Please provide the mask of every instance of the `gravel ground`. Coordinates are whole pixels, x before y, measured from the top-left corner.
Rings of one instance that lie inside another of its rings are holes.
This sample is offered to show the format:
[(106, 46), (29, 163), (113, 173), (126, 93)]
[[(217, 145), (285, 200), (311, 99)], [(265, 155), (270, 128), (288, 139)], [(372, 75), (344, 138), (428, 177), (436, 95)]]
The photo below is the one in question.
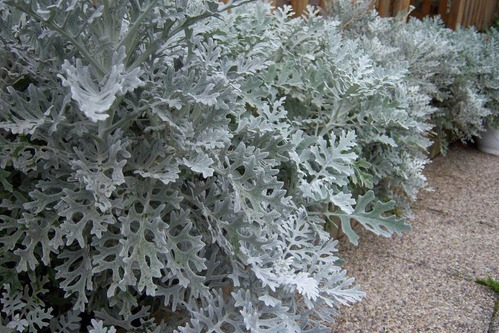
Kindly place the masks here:
[(483, 153), (472, 147), (453, 145), (446, 157), (438, 157), (425, 169), (432, 191), (423, 191), (413, 206), (412, 232), (389, 239), (375, 236), (367, 232), (361, 232), (360, 245), (356, 247), (343, 240), (339, 243), (340, 255), (346, 261), (345, 268), (349, 276), (354, 276), (361, 287), (367, 294), (363, 301), (350, 307), (340, 307), (338, 321), (332, 325), (332, 332), (461, 332), (498, 332), (498, 315), (494, 307), (499, 295), (489, 288), (476, 283), (475, 279), (491, 277), (498, 280), (499, 264), (499, 157)]

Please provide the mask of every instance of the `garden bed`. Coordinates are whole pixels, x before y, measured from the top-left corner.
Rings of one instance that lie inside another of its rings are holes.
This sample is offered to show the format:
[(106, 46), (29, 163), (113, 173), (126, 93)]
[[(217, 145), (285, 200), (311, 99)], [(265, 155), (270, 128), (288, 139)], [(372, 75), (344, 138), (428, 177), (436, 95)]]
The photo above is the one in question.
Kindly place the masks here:
[(360, 302), (365, 294), (345, 270), (332, 233), (340, 228), (352, 245), (359, 244), (365, 231), (388, 238), (410, 232), (411, 204), (428, 184), (423, 168), (431, 162), (426, 153), (433, 135), (440, 140), (440, 151), (445, 154), (449, 140), (468, 140), (481, 135), (485, 125), (498, 123), (498, 30), (480, 34), (471, 29), (449, 30), (438, 20), (383, 19), (360, 3), (340, 0), (326, 18), (309, 8), (309, 14), (296, 19), (289, 7), (274, 10), (265, 2), (174, 1), (42, 1), (0, 0), (0, 90), (0, 245), (1, 327), (24, 331), (89, 330), (94, 333), (119, 331), (178, 332), (304, 332), (328, 329), (324, 322), (334, 322), (338, 307)]

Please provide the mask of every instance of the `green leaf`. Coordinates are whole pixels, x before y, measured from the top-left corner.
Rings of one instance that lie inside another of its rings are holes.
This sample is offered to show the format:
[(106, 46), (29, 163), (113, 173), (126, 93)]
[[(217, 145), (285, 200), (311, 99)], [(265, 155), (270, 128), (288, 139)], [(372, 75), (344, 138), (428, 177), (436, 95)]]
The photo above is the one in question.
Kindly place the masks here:
[[(47, 217), (37, 216), (28, 213), (24, 213), (22, 218), (18, 220), (19, 227), (24, 233), (24, 237), (22, 243), (24, 248), (18, 248), (13, 252), (21, 258), (16, 268), (18, 272), (30, 270), (34, 270), (39, 263), (37, 257), (41, 257), (41, 261), (46, 265), (50, 265), (50, 253), (53, 252), (57, 253), (59, 248), (63, 244), (62, 235), (56, 224), (57, 218), (53, 213), (47, 215)], [(39, 252), (41, 246), (41, 255)], [(16, 232), (16, 237), (18, 236)]]
[(50, 119), (47, 117), (50, 113), (51, 103), (48, 101), (43, 88), (36, 87), (30, 84), (27, 91), (23, 93), (17, 91), (11, 87), (7, 87), (7, 91), (3, 98), (4, 101), (0, 102), (0, 119), (5, 120), (0, 122), (0, 128), (9, 131), (14, 134), (21, 134), (25, 135), (32, 134), (41, 126)]
[(90, 230), (90, 234), (95, 235), (100, 238), (107, 229), (109, 225), (116, 223), (116, 219), (112, 214), (100, 212), (93, 207), (85, 203), (92, 200), (92, 196), (84, 191), (77, 192), (69, 190), (64, 190), (65, 194), (61, 199), (61, 203), (57, 206), (59, 216), (64, 217), (60, 227), (65, 237), (67, 245), (71, 245), (76, 238), (81, 248), (85, 247), (87, 237)]
[(132, 156), (127, 149), (130, 143), (127, 139), (123, 139), (121, 131), (119, 130), (107, 137), (106, 148), (103, 152), (102, 145), (92, 141), (88, 142), (84, 145), (82, 150), (75, 148), (74, 149), (76, 155), (71, 162), (74, 173), (74, 178), (78, 179), (80, 183), (94, 198), (94, 205), (102, 212), (108, 212), (113, 206), (113, 195), (120, 185), (125, 184), (125, 179), (123, 173), (123, 168), (127, 163), (127, 159)]
[(136, 284), (138, 271), (139, 279), (137, 285), (138, 291), (141, 292), (146, 288), (146, 294), (155, 296), (156, 286), (152, 279), (162, 277), (161, 269), (165, 267), (164, 257), (168, 251), (166, 240), (166, 234), (167, 224), (162, 221), (160, 214), (165, 205), (161, 205), (155, 209), (146, 206), (142, 212), (138, 212), (135, 207), (130, 207), (128, 214), (119, 218), (122, 224), (121, 231), (124, 237), (120, 242), (122, 245), (121, 251), (119, 255), (125, 265), (124, 268), (123, 282), (127, 285), (132, 285)]
[(77, 309), (71, 309), (65, 314), (60, 315), (62, 316), (52, 318), (50, 322), (50, 330), (53, 332), (67, 333), (79, 331), (80, 327), (80, 322), (81, 318), (79, 316), (82, 312)]
[(182, 163), (193, 171), (197, 173), (201, 173), (205, 179), (213, 175), (214, 170), (211, 166), (214, 164), (214, 160), (209, 157), (205, 154), (201, 153), (192, 153), (193, 156), (189, 156), (189, 160), (183, 157)]
[(360, 223), (368, 230), (380, 236), (389, 237), (395, 233), (401, 236), (403, 232), (411, 230), (411, 226), (405, 223), (403, 219), (393, 215), (386, 216), (393, 209), (395, 205), (394, 201), (383, 203), (379, 201), (373, 202), (375, 199), (374, 191), (369, 191), (364, 195), (358, 197), (356, 208), (354, 210), (351, 214), (341, 213), (327, 213), (328, 215), (338, 217), (341, 221), (341, 228), (348, 237), (350, 242), (356, 245), (358, 245), (359, 236), (352, 230), (351, 221), (356, 221)]
[(88, 327), (88, 332), (91, 333), (116, 333), (116, 329), (112, 326), (108, 328), (109, 327), (104, 327), (104, 322), (100, 320), (91, 319), (91, 324), (93, 325)]
[(256, 221), (264, 221), (269, 222), (280, 216), (285, 212), (289, 211), (292, 206), (290, 202), (290, 198), (285, 198), (286, 191), (283, 188), (283, 183), (277, 180), (278, 170), (271, 167), (276, 163), (273, 159), (268, 159), (268, 153), (260, 150), (252, 146), (246, 147), (242, 141), (233, 152), (227, 153), (226, 162), (231, 164), (220, 172), (228, 177), (232, 185), (235, 192), (234, 212), (237, 213), (242, 209), (249, 219)]
[[(146, 295), (156, 295), (157, 285), (152, 279), (172, 275), (178, 279), (180, 284), (185, 287), (190, 287), (195, 295), (207, 288), (203, 286), (204, 276), (196, 274), (206, 269), (204, 258), (200, 257), (199, 252), (206, 246), (201, 240), (201, 236), (192, 235), (193, 224), (190, 219), (187, 211), (173, 212), (168, 216), (161, 216), (167, 205), (163, 204), (154, 209), (148, 205), (144, 206), (144, 211), (138, 212), (135, 207), (131, 207), (127, 215), (120, 218), (124, 238), (119, 240), (122, 247), (119, 256), (125, 264), (123, 277), (118, 285), (136, 285), (139, 291), (146, 289)], [(137, 274), (139, 278), (138, 283), (136, 278)]]
[[(106, 287), (107, 289), (106, 293), (108, 298), (113, 297), (118, 287), (122, 290), (127, 290), (127, 285), (124, 284), (122, 279), (123, 273), (122, 267), (123, 263), (120, 253), (122, 248), (120, 241), (123, 237), (120, 235), (115, 235), (109, 232), (103, 234), (103, 238), (94, 238), (91, 244), (93, 247), (97, 249), (92, 259), (93, 260), (92, 264), (93, 266), (92, 273), (95, 274), (101, 273), (108, 279), (109, 283)], [(111, 269), (111, 276), (102, 273), (107, 271)]]
[(21, 332), (27, 329), (28, 332), (39, 332), (43, 327), (48, 326), (52, 316), (52, 307), (46, 307), (39, 294), (45, 294), (48, 290), (43, 288), (43, 285), (47, 283), (48, 278), (38, 279), (32, 274), (29, 275), (37, 281), (32, 281), (32, 286), (26, 285), (17, 290), (11, 290), (10, 284), (4, 284), (3, 288), (7, 291), (1, 294), (0, 302), (2, 305), (2, 311), (6, 316), (8, 321), (7, 328), (15, 328)]
[(314, 180), (319, 179), (327, 179), (328, 182), (337, 184), (340, 186), (346, 185), (348, 181), (347, 177), (353, 173), (352, 165), (358, 156), (352, 150), (356, 143), (356, 135), (354, 131), (350, 131), (346, 133), (344, 131), (338, 138), (334, 136), (328, 141), (318, 137), (318, 144), (303, 150), (300, 156), (304, 167), (309, 174)]
[(151, 178), (160, 180), (165, 185), (175, 182), (179, 177), (180, 172), (179, 165), (179, 161), (176, 161), (172, 153), (173, 149), (169, 146), (163, 145), (161, 141), (156, 141), (150, 144), (147, 140), (141, 140), (140, 144), (131, 151), (134, 159), (131, 163), (135, 173), (145, 178)]
[(60, 286), (65, 292), (65, 297), (68, 297), (74, 294), (77, 294), (77, 300), (73, 307), (83, 312), (88, 301), (87, 292), (93, 290), (92, 279), (92, 265), (88, 247), (72, 251), (67, 250), (58, 255), (59, 258), (65, 260), (62, 264), (56, 267), (57, 274), (56, 275), (56, 279), (62, 279)]
[(89, 119), (95, 122), (107, 119), (109, 115), (107, 112), (111, 107), (118, 96), (122, 96), (129, 92), (144, 84), (139, 78), (142, 73), (141, 68), (130, 69), (126, 69), (123, 62), (126, 58), (124, 46), (119, 51), (114, 53), (109, 75), (99, 81), (94, 76), (91, 66), (83, 66), (80, 59), (76, 59), (76, 67), (72, 65), (66, 60), (63, 65), (63, 69), (66, 73), (66, 77), (59, 75), (59, 77), (62, 81), (63, 86), (70, 88), (72, 98), (77, 102), (80, 109)]
[(13, 187), (11, 183), (10, 182), (11, 180), (9, 179), (11, 174), (10, 172), (3, 169), (0, 169), (0, 183), (3, 187), (0, 189), (0, 193), (1, 193), (5, 190), (12, 193), (13, 191)]

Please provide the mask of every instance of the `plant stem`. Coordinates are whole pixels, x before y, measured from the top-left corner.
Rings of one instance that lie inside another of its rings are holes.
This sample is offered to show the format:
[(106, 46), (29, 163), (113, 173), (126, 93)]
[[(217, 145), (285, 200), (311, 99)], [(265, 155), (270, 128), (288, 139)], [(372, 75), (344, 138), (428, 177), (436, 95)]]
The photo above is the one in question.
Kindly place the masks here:
[(30, 8), (30, 10), (26, 10), (26, 9), (14, 3), (11, 3), (12, 6), (27, 14), (31, 16), (35, 19), (43, 23), (63, 36), (68, 39), (69, 42), (74, 45), (77, 49), (90, 64), (95, 68), (99, 75), (104, 76), (108, 73), (94, 58), (84, 45), (81, 45), (79, 41), (69, 34), (65, 29), (50, 21), (43, 18)]

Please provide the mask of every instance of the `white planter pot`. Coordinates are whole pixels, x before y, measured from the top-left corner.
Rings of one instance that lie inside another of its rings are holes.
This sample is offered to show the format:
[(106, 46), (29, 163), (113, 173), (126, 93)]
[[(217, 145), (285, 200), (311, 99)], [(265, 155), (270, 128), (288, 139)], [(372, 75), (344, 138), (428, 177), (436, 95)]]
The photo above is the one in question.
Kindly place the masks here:
[(486, 125), (487, 131), (483, 133), (482, 137), (478, 140), (478, 148), (482, 151), (490, 154), (499, 155), (499, 131), (498, 129), (494, 129)]

